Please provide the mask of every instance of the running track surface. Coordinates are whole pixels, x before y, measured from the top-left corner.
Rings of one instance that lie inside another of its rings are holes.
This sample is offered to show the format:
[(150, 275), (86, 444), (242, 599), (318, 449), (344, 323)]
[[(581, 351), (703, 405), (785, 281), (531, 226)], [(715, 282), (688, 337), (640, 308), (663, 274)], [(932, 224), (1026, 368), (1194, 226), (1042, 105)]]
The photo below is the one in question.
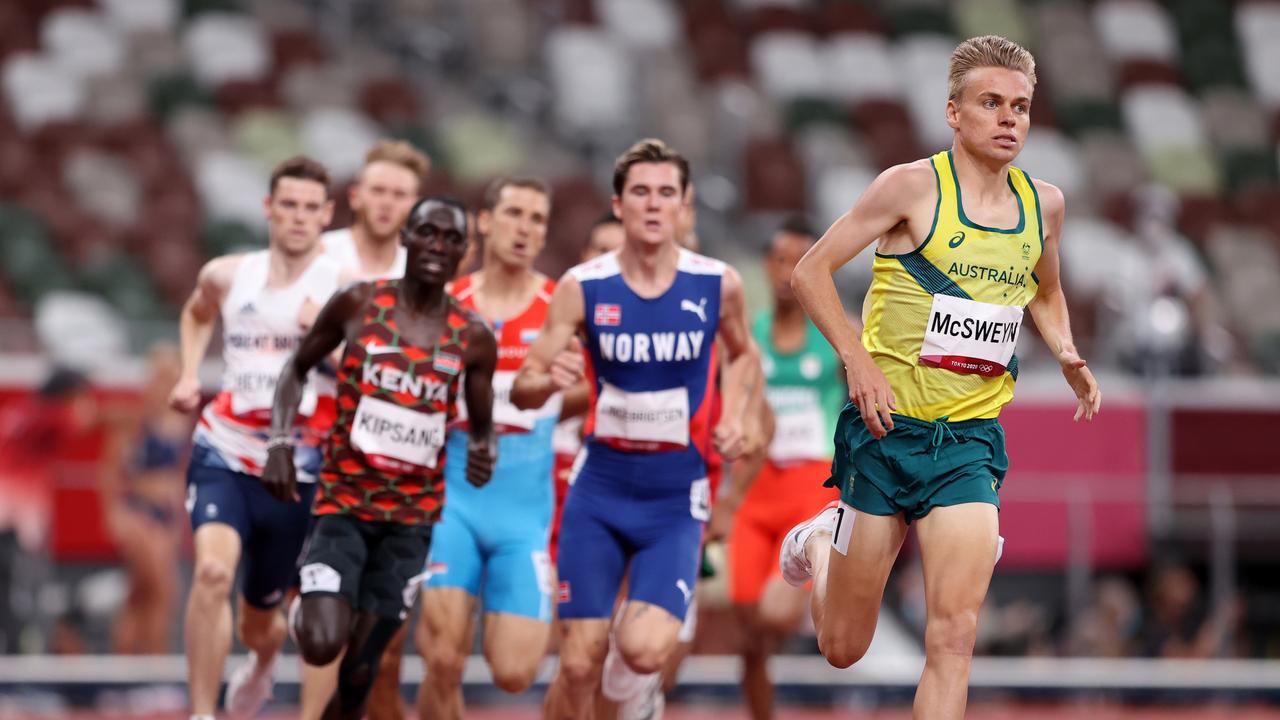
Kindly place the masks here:
[[(971, 720), (1065, 720), (1078, 718), (1087, 720), (1280, 720), (1280, 709), (1260, 706), (1208, 705), (1126, 707), (1086, 702), (1056, 705), (991, 703), (971, 703), (965, 717)], [(779, 720), (827, 720), (833, 718), (868, 720), (910, 720), (910, 707), (889, 709), (780, 708), (777, 713)], [(708, 705), (690, 706), (671, 705), (663, 716), (668, 720), (747, 720), (748, 716), (743, 709)], [(2, 720), (44, 720), (51, 718), (70, 720), (118, 720), (126, 717), (138, 720), (178, 720), (184, 716), (168, 714), (129, 715), (88, 711), (54, 715), (28, 715), (8, 714), (0, 710)], [(469, 720), (534, 720), (540, 716), (536, 708), (519, 706), (481, 707), (468, 707), (466, 715)], [(259, 716), (260, 720), (294, 720), (296, 712), (281, 710)]]

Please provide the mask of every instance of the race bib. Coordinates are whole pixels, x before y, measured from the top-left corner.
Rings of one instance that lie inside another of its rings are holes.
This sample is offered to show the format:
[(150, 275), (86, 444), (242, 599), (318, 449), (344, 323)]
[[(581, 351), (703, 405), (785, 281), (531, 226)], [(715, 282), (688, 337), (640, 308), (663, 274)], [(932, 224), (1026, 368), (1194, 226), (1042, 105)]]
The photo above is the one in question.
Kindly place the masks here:
[[(232, 414), (247, 415), (271, 411), (277, 382), (287, 358), (283, 355), (265, 355), (240, 362), (237, 367), (229, 370), (224, 381), (224, 389), (230, 393)], [(303, 395), (298, 411), (302, 417), (314, 414), (319, 397), (310, 380), (304, 386)]]
[(493, 421), (496, 428), (501, 432), (528, 432), (533, 429), (536, 418), (540, 414), (540, 410), (521, 410), (515, 407), (511, 400), (511, 392), (517, 373), (512, 371), (499, 371), (494, 373), (493, 382), (494, 399), (493, 404)]
[(689, 407), (687, 390), (682, 387), (656, 391), (627, 392), (605, 382), (596, 404), (595, 427), (594, 436), (600, 441), (623, 450), (650, 451), (685, 448), (689, 443)]
[(414, 466), (434, 469), (437, 465), (438, 454), (445, 441), (445, 413), (422, 413), (373, 397), (363, 396), (360, 400), (351, 429), (351, 443), (354, 448), (369, 457), (381, 457)]
[(831, 454), (830, 439), (827, 435), (825, 417), (821, 408), (812, 407), (775, 414), (775, 431), (768, 450), (768, 458), (776, 463), (784, 463), (811, 460), (819, 460), (829, 458)]
[(710, 483), (708, 478), (701, 478), (690, 484), (690, 514), (693, 519), (703, 522), (708, 522), (710, 518), (711, 504)]
[[(493, 394), (492, 421), (496, 431), (500, 433), (526, 433), (532, 431), (537, 420), (542, 417), (559, 416), (562, 403), (562, 395), (556, 392), (542, 407), (526, 410), (517, 409), (511, 401), (511, 392), (517, 375), (516, 371), (497, 371), (492, 378)], [(469, 418), (463, 392), (460, 394), (456, 407), (455, 427), (465, 426)], [(460, 382), (465, 389), (465, 374)]]
[(573, 417), (560, 422), (555, 426), (552, 437), (552, 444), (553, 452), (558, 455), (575, 455), (582, 446), (582, 433), (583, 419), (579, 417)]
[(939, 294), (935, 294), (920, 353), (920, 363), (927, 366), (943, 368), (961, 374), (975, 374), (987, 377), (995, 377), (1004, 373), (1015, 349), (1023, 311), (1021, 307), (987, 303)]

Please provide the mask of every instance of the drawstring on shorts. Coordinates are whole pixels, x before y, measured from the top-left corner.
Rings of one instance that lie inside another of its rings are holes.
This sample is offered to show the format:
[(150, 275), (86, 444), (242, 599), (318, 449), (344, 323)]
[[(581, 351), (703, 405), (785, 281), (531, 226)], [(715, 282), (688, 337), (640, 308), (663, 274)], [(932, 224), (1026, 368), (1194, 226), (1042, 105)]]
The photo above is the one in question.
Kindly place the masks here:
[(933, 450), (933, 459), (936, 461), (941, 448), (948, 436), (954, 442), (960, 442), (959, 438), (956, 437), (949, 425), (948, 416), (943, 416), (929, 423), (933, 428), (933, 434), (930, 442), (930, 446)]

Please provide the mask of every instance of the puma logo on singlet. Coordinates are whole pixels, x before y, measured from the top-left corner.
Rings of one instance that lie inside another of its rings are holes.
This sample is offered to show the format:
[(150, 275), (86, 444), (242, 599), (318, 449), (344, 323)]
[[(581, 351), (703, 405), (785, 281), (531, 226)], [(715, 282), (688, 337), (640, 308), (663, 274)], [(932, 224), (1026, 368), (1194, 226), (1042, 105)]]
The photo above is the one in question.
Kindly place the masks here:
[(676, 588), (682, 593), (686, 605), (688, 605), (692, 598), (692, 591), (684, 579), (682, 578), (676, 580)]
[(702, 322), (706, 323), (705, 311), (706, 297), (700, 299), (699, 303), (695, 304), (690, 299), (681, 299), (681, 309), (692, 312), (698, 316)]

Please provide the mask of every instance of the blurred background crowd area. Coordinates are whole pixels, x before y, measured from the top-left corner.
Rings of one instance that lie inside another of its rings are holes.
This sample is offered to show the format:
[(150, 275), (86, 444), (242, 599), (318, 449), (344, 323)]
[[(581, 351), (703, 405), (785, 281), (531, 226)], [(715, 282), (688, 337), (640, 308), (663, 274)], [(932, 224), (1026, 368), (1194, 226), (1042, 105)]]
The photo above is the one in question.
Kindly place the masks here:
[[(1028, 393), (1007, 412), (1014, 471), (1002, 492), (1007, 553), (993, 585), (981, 653), (1280, 657), (1280, 584), (1275, 569), (1278, 400), (1273, 379), (1280, 362), (1280, 1), (1184, 0), (6, 0), (0, 6), (0, 365), (9, 389), (2, 399), (6, 498), (42, 482), (52, 488), (28, 541), (6, 529), (0, 557), (23, 583), (9, 588), (5, 651), (119, 650), (120, 616), (136, 599), (117, 567), (127, 535), (104, 484), (129, 473), (139, 429), (160, 418), (173, 367), (162, 351), (128, 379), (129, 423), (76, 436), (65, 424), (10, 432), (41, 403), (64, 414), (81, 391), (29, 394), (49, 355), (114, 380), (156, 340), (176, 336), (176, 315), (205, 259), (266, 242), (262, 202), (271, 165), (298, 152), (318, 157), (335, 175), (339, 227), (351, 221), (344, 192), (372, 142), (385, 135), (409, 139), (432, 157), (427, 193), (448, 192), (475, 204), (487, 180), (502, 172), (545, 176), (554, 188), (554, 210), (542, 270), (557, 274), (576, 260), (592, 223), (607, 207), (612, 159), (638, 136), (661, 136), (692, 159), (702, 249), (739, 267), (757, 309), (768, 299), (758, 260), (768, 236), (785, 216), (802, 212), (823, 228), (848, 208), (881, 169), (947, 148), (952, 138), (943, 118), (948, 54), (962, 37), (997, 32), (1027, 45), (1040, 63), (1030, 139), (1018, 165), (1063, 189), (1069, 207), (1062, 254), (1073, 323), (1085, 355), (1113, 384), (1128, 374), (1139, 392), (1113, 391), (1099, 423), (1073, 426), (1060, 378), (1037, 393), (1036, 369), (1053, 374), (1053, 361), (1031, 341), (1020, 346)], [(908, 551), (889, 592), (887, 621), (917, 652), (923, 614), (918, 567)], [(1170, 375), (1244, 379), (1226, 395), (1160, 391)], [(869, 253), (837, 276), (850, 307), (856, 307), (869, 281)], [(168, 542), (178, 552), (189, 535), (177, 506), (163, 528), (142, 543)], [(177, 610), (185, 580), (178, 578), (159, 601)], [(44, 462), (52, 481), (14, 472)], [(115, 397), (100, 388), (89, 394), (105, 408)], [(727, 621), (705, 647), (733, 636)]]
[[(427, 191), (453, 193), (475, 204), (486, 180), (513, 171), (548, 177), (557, 193), (545, 270), (556, 274), (574, 261), (590, 223), (606, 207), (611, 159), (638, 135), (660, 135), (693, 161), (704, 249), (739, 265), (760, 290), (755, 260), (767, 234), (785, 213), (805, 212), (822, 228), (848, 208), (879, 170), (948, 147), (952, 135), (943, 118), (947, 56), (961, 37), (1000, 33), (1030, 47), (1039, 61), (1032, 134), (1018, 164), (1064, 189), (1069, 209), (1063, 254), (1076, 331), (1094, 365), (1138, 372), (1273, 374), (1280, 371), (1280, 199), (1277, 167), (1280, 127), (1280, 4), (1269, 0), (407, 0), (8, 0), (0, 11), (0, 316), (19, 320), (0, 342), (5, 350), (30, 350), (40, 339), (27, 322), (52, 295), (75, 289), (104, 299), (138, 341), (165, 334), (204, 259), (264, 241), (261, 200), (270, 166), (290, 154), (309, 153), (329, 166), (340, 186), (350, 181), (370, 143), (382, 136), (406, 137), (428, 152), (434, 164)], [(848, 297), (858, 299), (868, 280), (870, 257), (856, 261), (841, 277)]]

